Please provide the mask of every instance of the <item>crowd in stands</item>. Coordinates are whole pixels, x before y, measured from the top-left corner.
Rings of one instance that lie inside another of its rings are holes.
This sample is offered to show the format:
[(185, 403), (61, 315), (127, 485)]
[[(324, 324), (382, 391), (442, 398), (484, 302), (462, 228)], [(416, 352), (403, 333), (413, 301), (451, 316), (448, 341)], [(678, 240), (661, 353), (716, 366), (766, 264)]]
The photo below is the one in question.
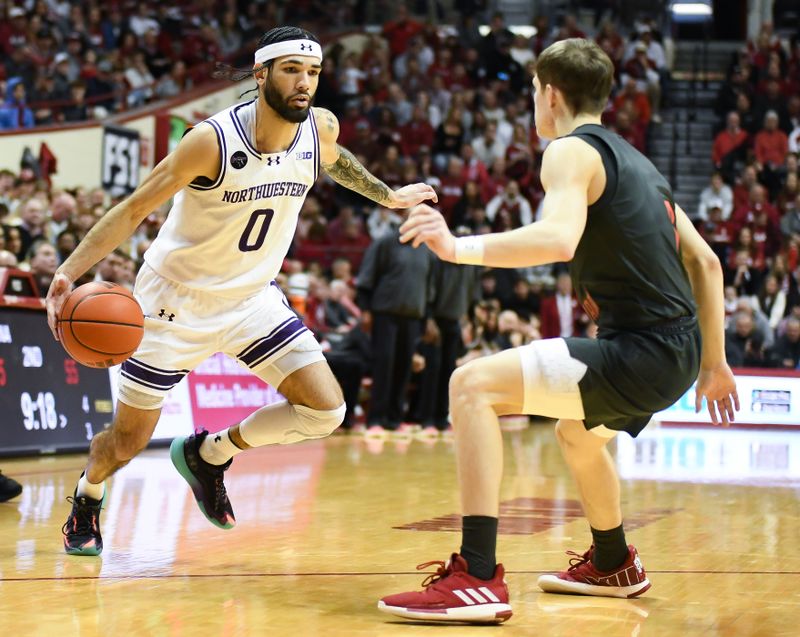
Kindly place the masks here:
[(712, 149), (713, 174), (709, 185), (701, 194), (697, 217), (698, 228), (719, 257), (725, 272), (726, 312), (729, 318), (726, 345), (728, 359), (736, 366), (797, 368), (800, 361), (800, 193), (798, 162), (800, 147), (800, 40), (797, 35), (785, 42), (776, 36), (770, 23), (764, 23), (757, 38), (736, 52), (715, 103), (719, 123)]
[[(400, 3), (394, 16), (383, 24), (381, 32), (328, 40), (316, 101), (340, 116), (340, 143), (391, 187), (423, 180), (437, 189), (440, 209), (456, 233), (486, 233), (513, 229), (539, 218), (543, 192), (537, 173), (547, 141), (535, 135), (530, 87), (536, 56), (553, 41), (569, 37), (593, 37), (612, 58), (617, 75), (603, 122), (646, 153), (649, 127), (658, 122), (662, 88), (669, 71), (656, 22), (639, 21), (625, 37), (613, 22), (603, 21), (589, 29), (567, 14), (552, 26), (544, 15), (536, 18), (537, 33), (529, 39), (510, 32), (500, 13), (488, 16), (489, 34), (479, 34), (480, 16), (466, 13), (457, 29), (444, 29), (418, 20)], [(774, 55), (780, 60), (779, 93), (792, 90), (800, 49), (765, 49), (759, 44), (740, 59), (720, 97), (721, 115), (737, 109), (742, 122), (740, 88), (749, 101), (751, 127), (758, 111), (772, 127), (738, 159), (727, 159), (741, 144), (720, 143), (719, 174), (713, 180), (713, 197), (705, 191), (697, 223), (726, 266), (726, 306), (732, 315), (729, 348), (733, 365), (797, 366), (800, 356), (791, 315), (799, 318), (797, 251), (800, 229), (796, 155), (778, 152), (774, 131), (796, 126), (800, 99), (774, 102)], [(26, 125), (25, 109), (12, 99), (49, 82), (61, 64), (79, 79), (57, 85), (62, 88), (84, 85), (87, 99), (108, 90), (92, 88), (96, 76), (126, 83), (125, 99), (149, 100), (172, 94), (186, 68), (251, 45), (254, 38), (284, 19), (273, 12), (233, 12), (234, 2), (210, 2), (138, 6), (132, 15), (115, 5), (74, 4), (66, 15), (45, 23), (51, 3), (37, 2), (32, 11), (12, 16), (17, 40), (0, 27), (0, 45), (10, 50), (4, 81), (12, 94), (9, 109), (21, 117), (14, 125)], [(326, 346), (332, 366), (360, 377), (370, 376), (374, 346), (370, 341), (373, 315), (359, 286), (359, 270), (381, 238), (396, 234), (403, 212), (385, 209), (322, 176), (302, 207), (294, 245), (278, 281), (293, 305)], [(596, 329), (574, 298), (565, 264), (519, 270), (480, 270), (468, 283), (466, 317), (461, 324), (457, 363), (543, 337), (594, 336)], [(54, 270), (114, 202), (101, 189), (53, 189), (37, 178), (34, 167), (24, 166), (19, 173), (0, 172), (0, 266), (18, 264), (34, 273), (44, 295)], [(167, 205), (150, 215), (129, 241), (85, 276), (132, 285), (137, 267), (169, 210)], [(423, 376), (441, 347), (443, 323), (429, 320), (416, 342), (411, 367), (418, 388), (432, 382)], [(74, 104), (45, 114), (33, 108), (34, 122), (67, 121)], [(764, 328), (763, 310), (770, 334), (757, 343), (746, 338), (741, 358), (734, 355), (745, 334)], [(432, 416), (419, 416), (419, 396), (411, 402), (411, 418), (433, 428), (445, 427)], [(44, 27), (56, 36), (43, 56), (38, 38)], [(176, 10), (182, 12), (181, 27), (194, 35), (174, 38)], [(89, 59), (97, 74), (83, 77)], [(384, 422), (380, 426), (395, 430), (399, 422)], [(748, 141), (762, 133), (748, 129)], [(351, 403), (347, 425), (354, 424)], [(778, 113), (777, 130), (770, 112)], [(751, 329), (743, 316), (750, 313)]]

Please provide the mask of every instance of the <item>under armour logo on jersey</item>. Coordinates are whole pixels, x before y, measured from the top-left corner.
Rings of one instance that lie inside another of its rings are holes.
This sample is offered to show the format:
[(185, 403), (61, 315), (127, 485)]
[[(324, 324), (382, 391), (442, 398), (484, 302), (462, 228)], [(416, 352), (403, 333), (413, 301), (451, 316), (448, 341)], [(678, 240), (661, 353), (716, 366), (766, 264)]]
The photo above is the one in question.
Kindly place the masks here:
[(168, 322), (172, 322), (176, 314), (172, 313), (167, 313), (165, 309), (161, 308), (159, 313), (158, 316), (160, 318), (167, 318)]
[(236, 169), (240, 169), (244, 167), (248, 162), (248, 158), (246, 154), (241, 151), (236, 151), (231, 157), (230, 162), (232, 167)]
[(280, 156), (271, 157), (273, 156), (271, 156), (266, 158), (267, 164), (268, 166), (272, 166), (274, 162), (275, 165), (280, 165)]

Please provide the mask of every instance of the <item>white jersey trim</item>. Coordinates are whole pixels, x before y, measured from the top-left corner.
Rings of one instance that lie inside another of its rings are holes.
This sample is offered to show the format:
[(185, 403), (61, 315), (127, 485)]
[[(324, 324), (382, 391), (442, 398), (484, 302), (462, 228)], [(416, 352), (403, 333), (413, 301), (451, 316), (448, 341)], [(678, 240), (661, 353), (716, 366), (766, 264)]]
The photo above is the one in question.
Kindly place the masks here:
[(220, 152), (220, 170), (216, 180), (210, 185), (206, 186), (198, 184), (190, 183), (189, 187), (195, 190), (207, 191), (212, 190), (220, 186), (224, 179), (227, 167), (227, 147), (224, 134), (219, 124), (215, 120), (208, 119), (200, 123), (206, 123), (212, 126), (216, 134), (218, 145)]

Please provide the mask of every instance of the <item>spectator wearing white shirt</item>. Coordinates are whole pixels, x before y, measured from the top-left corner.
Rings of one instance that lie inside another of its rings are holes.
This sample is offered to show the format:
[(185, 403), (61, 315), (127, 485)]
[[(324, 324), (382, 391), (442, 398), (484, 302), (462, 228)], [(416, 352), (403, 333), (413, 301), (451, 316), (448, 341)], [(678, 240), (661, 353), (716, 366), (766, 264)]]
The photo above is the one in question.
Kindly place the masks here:
[(130, 30), (139, 38), (143, 37), (148, 30), (153, 30), (158, 34), (160, 31), (160, 23), (149, 15), (149, 9), (148, 4), (144, 2), (140, 2), (137, 7), (137, 13), (130, 18), (129, 23)]
[(380, 206), (376, 206), (371, 212), (367, 220), (367, 226), (370, 237), (373, 241), (388, 233), (392, 232), (396, 228), (402, 223), (402, 217), (390, 209)]
[(520, 194), (519, 185), (516, 181), (510, 180), (503, 191), (491, 199), (486, 206), (486, 215), (495, 232), (529, 225), (533, 220), (533, 216), (531, 206), (527, 199)]
[(800, 152), (800, 95), (793, 95), (789, 98), (787, 110), (789, 115), (788, 118), (791, 130), (786, 130), (789, 134), (789, 152), (794, 153)]
[(497, 125), (495, 121), (489, 120), (486, 125), (483, 134), (472, 141), (472, 147), (478, 160), (487, 166), (491, 165), (497, 158), (505, 157), (507, 146), (497, 135)]
[(652, 61), (659, 72), (665, 71), (667, 67), (665, 52), (663, 46), (652, 37), (652, 33), (649, 26), (643, 25), (639, 31), (639, 39), (631, 42), (627, 50), (626, 57), (626, 61), (632, 59), (636, 54), (636, 46), (638, 42), (645, 43), (647, 58)]
[(522, 35), (518, 35), (515, 36), (511, 46), (510, 53), (511, 57), (523, 68), (525, 68), (529, 62), (535, 61), (536, 57), (529, 41)]
[(703, 221), (707, 221), (709, 217), (708, 212), (711, 207), (719, 207), (722, 212), (722, 221), (726, 221), (729, 219), (733, 209), (733, 193), (731, 188), (723, 181), (722, 176), (718, 171), (712, 175), (710, 184), (701, 192), (697, 218)]

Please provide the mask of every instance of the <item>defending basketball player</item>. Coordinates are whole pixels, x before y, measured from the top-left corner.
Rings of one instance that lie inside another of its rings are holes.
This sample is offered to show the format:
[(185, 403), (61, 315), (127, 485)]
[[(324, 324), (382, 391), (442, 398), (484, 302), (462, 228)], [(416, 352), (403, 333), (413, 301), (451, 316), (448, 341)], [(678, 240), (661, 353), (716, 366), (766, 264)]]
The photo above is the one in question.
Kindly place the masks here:
[(600, 124), (611, 87), (614, 67), (604, 52), (592, 41), (572, 39), (552, 44), (538, 59), (534, 81), (535, 119), (538, 134), (554, 140), (544, 154), (540, 177), (546, 193), (542, 220), (505, 234), (453, 238), (439, 212), (424, 204), (415, 208), (401, 228), (401, 241), (426, 245), (445, 261), (500, 267), (520, 267), (567, 261), (580, 302), (599, 326), (598, 339), (565, 338), (544, 340), (471, 362), (454, 373), (450, 383), (450, 404), (456, 443), (463, 521), (461, 550), (440, 566), (423, 591), (387, 596), (378, 603), (381, 610), (403, 617), (433, 621), (502, 622), (512, 615), (503, 569), (495, 557), (503, 451), (498, 415), (523, 413), (557, 418), (556, 435), (575, 482), (592, 533), (592, 545), (585, 553), (574, 553), (567, 571), (540, 576), (537, 584), (546, 592), (634, 598), (651, 587), (635, 548), (627, 543), (622, 524), (619, 480), (606, 444), (621, 431), (636, 437), (654, 414), (674, 403), (697, 380), (697, 411), (705, 398), (713, 424), (729, 424), (739, 406), (734, 379), (724, 357), (722, 272), (720, 262), (673, 200), (670, 186), (647, 158)]
[(327, 436), (341, 424), (345, 411), (342, 393), (311, 332), (299, 321), (274, 281), (293, 238), (300, 208), (321, 167), (337, 182), (389, 208), (406, 208), (437, 197), (427, 184), (412, 184), (394, 191), (364, 169), (351, 153), (337, 144), (339, 121), (327, 110), (312, 107), (322, 60), (322, 49), (315, 35), (292, 26), (269, 30), (260, 40), (252, 73), (258, 84), (258, 97), (212, 116), (186, 134), (174, 152), (160, 162), (132, 195), (107, 213), (57, 271), (47, 296), (47, 311), (51, 330), (73, 282), (125, 240), (151, 212), (174, 195), (173, 206), (162, 229), (144, 257), (134, 292), (145, 314), (145, 334), (139, 349), (120, 368), (117, 410), (111, 427), (92, 439), (88, 464), (75, 489), (72, 510), (62, 532), (67, 553), (96, 556), (103, 549), (98, 519), (105, 493), (104, 480), (145, 448), (155, 428), (166, 393), (204, 359), (220, 350), (280, 391), (288, 401), (260, 409), (240, 423), (211, 437), (204, 432), (175, 440), (170, 450), (174, 465), (191, 486), (200, 509), (216, 527), (231, 528), (236, 520), (222, 479), (234, 456), (245, 449), (273, 444), (287, 444)]

